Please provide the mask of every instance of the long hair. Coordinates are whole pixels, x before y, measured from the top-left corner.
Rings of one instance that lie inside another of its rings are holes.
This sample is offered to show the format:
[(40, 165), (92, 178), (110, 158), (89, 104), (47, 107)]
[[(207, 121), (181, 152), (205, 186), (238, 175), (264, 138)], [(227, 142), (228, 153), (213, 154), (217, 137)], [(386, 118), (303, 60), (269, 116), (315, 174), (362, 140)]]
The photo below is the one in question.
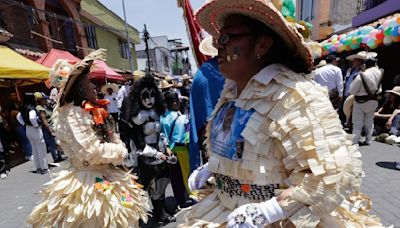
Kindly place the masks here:
[(129, 93), (128, 97), (124, 99), (127, 101), (123, 104), (126, 105), (125, 113), (124, 117), (130, 119), (133, 117), (137, 116), (140, 111), (146, 108), (142, 106), (140, 94), (143, 88), (154, 89), (155, 93), (155, 99), (154, 108), (159, 116), (163, 115), (165, 112), (164, 102), (161, 93), (157, 87), (154, 77), (147, 74), (146, 76), (135, 82)]

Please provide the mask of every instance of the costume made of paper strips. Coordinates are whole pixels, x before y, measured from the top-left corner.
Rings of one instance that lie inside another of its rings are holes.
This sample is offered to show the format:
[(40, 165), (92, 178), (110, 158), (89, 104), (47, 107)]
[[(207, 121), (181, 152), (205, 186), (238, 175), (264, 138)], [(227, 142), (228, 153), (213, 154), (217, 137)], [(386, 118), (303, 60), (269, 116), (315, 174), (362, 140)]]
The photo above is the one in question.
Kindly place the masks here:
[[(150, 210), (150, 205), (147, 194), (136, 181), (137, 177), (116, 166), (122, 165), (127, 154), (126, 147), (108, 125), (108, 114), (104, 107), (105, 103), (99, 100), (100, 105), (84, 102), (81, 106), (77, 106), (72, 103), (57, 104), (53, 114), (54, 130), (64, 152), (69, 157), (70, 167), (56, 174), (54, 179), (45, 184), (45, 188), (41, 192), (43, 196), (41, 202), (33, 209), (27, 221), (35, 227), (139, 227), (139, 220), (147, 221), (147, 214)], [(65, 86), (72, 77), (81, 77), (83, 69), (90, 66), (96, 54), (91, 54), (75, 66), (66, 83), (61, 86), (61, 94), (65, 94)], [(80, 86), (75, 84), (73, 86)]]
[[(378, 219), (368, 214), (371, 204), (368, 198), (359, 192), (361, 182), (362, 168), (361, 155), (357, 146), (352, 145), (351, 135), (347, 135), (343, 130), (336, 113), (329, 101), (326, 90), (302, 75), (298, 74), (279, 64), (271, 64), (252, 77), (238, 98), (235, 82), (227, 79), (219, 102), (207, 127), (207, 146), (209, 154), (208, 170), (213, 173), (216, 180), (216, 190), (190, 209), (186, 216), (186, 224), (179, 227), (222, 227), (226, 225), (227, 217), (236, 209), (243, 205), (267, 201), (289, 187), (295, 186), (289, 198), (279, 204), (286, 216), (283, 220), (277, 221), (265, 227), (359, 227), (380, 226)], [(234, 217), (238, 228), (245, 219), (252, 219), (251, 223), (256, 227), (263, 227), (262, 214), (257, 215), (257, 210), (253, 207), (248, 207), (243, 215)]]

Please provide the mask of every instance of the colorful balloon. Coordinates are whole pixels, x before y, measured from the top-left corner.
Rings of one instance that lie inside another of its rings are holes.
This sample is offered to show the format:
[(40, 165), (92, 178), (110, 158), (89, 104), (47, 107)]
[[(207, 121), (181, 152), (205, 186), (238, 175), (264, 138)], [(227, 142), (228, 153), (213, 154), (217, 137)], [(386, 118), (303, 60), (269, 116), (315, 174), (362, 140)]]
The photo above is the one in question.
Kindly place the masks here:
[(386, 36), (383, 41), (383, 44), (386, 46), (388, 46), (392, 44), (392, 38), (390, 36)]
[(393, 28), (394, 27), (387, 27), (384, 31), (384, 35), (386, 36), (390, 36), (392, 32)]

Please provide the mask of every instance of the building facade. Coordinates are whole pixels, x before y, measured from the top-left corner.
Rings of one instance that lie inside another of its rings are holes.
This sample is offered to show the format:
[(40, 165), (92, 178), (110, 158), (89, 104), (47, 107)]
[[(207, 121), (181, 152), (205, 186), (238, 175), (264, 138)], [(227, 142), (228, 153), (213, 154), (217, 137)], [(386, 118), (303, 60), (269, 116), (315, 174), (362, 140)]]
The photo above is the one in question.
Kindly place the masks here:
[(18, 52), (32, 59), (37, 59), (45, 52), (47, 52), (54, 48), (60, 49), (68, 51), (77, 56), (82, 57), (87, 52), (83, 49), (87, 47), (86, 36), (84, 28), (80, 22), (79, 8), (80, 0), (0, 0), (0, 15), (1, 27), (9, 32), (13, 35), (11, 39), (7, 41), (8, 45)]
[[(164, 75), (172, 75), (172, 69), (171, 67), (172, 61), (169, 47), (168, 38), (167, 36), (157, 36), (155, 37), (150, 37), (148, 41), (149, 54), (150, 64), (150, 69)], [(142, 40), (140, 44), (136, 45), (137, 56), (138, 60), (138, 69), (143, 71), (147, 70), (148, 66), (147, 56), (146, 49), (146, 43)]]
[(86, 22), (85, 28), (87, 41), (89, 50), (93, 49), (102, 48), (107, 49), (107, 64), (114, 68), (125, 71), (130, 71), (129, 52), (131, 54), (133, 66), (133, 70), (138, 69), (137, 64), (137, 59), (135, 45), (140, 43), (139, 32), (133, 27), (129, 25), (128, 28), (128, 32), (131, 44), (128, 44), (126, 36), (124, 20), (103, 5), (97, 0), (81, 0), (80, 4), (81, 8), (80, 13), (83, 21)]

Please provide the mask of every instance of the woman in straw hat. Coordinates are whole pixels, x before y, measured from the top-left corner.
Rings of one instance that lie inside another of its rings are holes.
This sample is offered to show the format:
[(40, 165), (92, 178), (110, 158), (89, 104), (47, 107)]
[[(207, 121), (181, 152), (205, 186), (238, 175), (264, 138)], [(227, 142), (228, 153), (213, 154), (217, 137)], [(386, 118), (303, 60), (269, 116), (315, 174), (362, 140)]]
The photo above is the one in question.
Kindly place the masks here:
[[(302, 38), (284, 18), (278, 10), (280, 1), (250, 0), (210, 0), (200, 9), (196, 16), (201, 26), (215, 37), (220, 69), (226, 79), (225, 86), (218, 104), (208, 124), (206, 142), (209, 154), (208, 167), (200, 170), (190, 183), (191, 188), (200, 188), (209, 173), (215, 178), (216, 186), (214, 192), (192, 207), (186, 216), (186, 223), (181, 226), (203, 227), (260, 227), (265, 226), (298, 227), (357, 227), (380, 226), (379, 220), (369, 215), (370, 201), (366, 196), (359, 194), (362, 171), (360, 153), (356, 147), (352, 145), (351, 137), (345, 133), (324, 89), (308, 79), (300, 73), (308, 72), (312, 65), (311, 55)], [(229, 139), (221, 141), (218, 130), (226, 117), (228, 107), (235, 107)]]
[(127, 227), (133, 226), (137, 227), (140, 219), (146, 222), (149, 209), (148, 196), (135, 181), (136, 177), (116, 166), (123, 164), (127, 152), (118, 135), (113, 133), (108, 124), (108, 114), (103, 107), (106, 103), (101, 100), (97, 100), (94, 86), (90, 81), (88, 74), (93, 61), (104, 56), (103, 50), (99, 50), (92, 53), (79, 63), (74, 66), (66, 82), (61, 85), (61, 95), (53, 115), (55, 133), (60, 141), (63, 150), (68, 156), (72, 167), (57, 174), (56, 178), (49, 182), (42, 191), (43, 199), (33, 210), (28, 218), (28, 222), (35, 227)]
[(400, 86), (396, 86), (391, 90), (384, 91), (387, 93), (387, 94), (385, 103), (379, 108), (377, 112), (375, 112), (374, 119), (374, 123), (375, 133), (378, 134), (385, 133), (389, 132), (392, 123), (393, 122), (389, 121), (391, 116), (392, 116), (395, 111), (399, 110), (400, 106)]

